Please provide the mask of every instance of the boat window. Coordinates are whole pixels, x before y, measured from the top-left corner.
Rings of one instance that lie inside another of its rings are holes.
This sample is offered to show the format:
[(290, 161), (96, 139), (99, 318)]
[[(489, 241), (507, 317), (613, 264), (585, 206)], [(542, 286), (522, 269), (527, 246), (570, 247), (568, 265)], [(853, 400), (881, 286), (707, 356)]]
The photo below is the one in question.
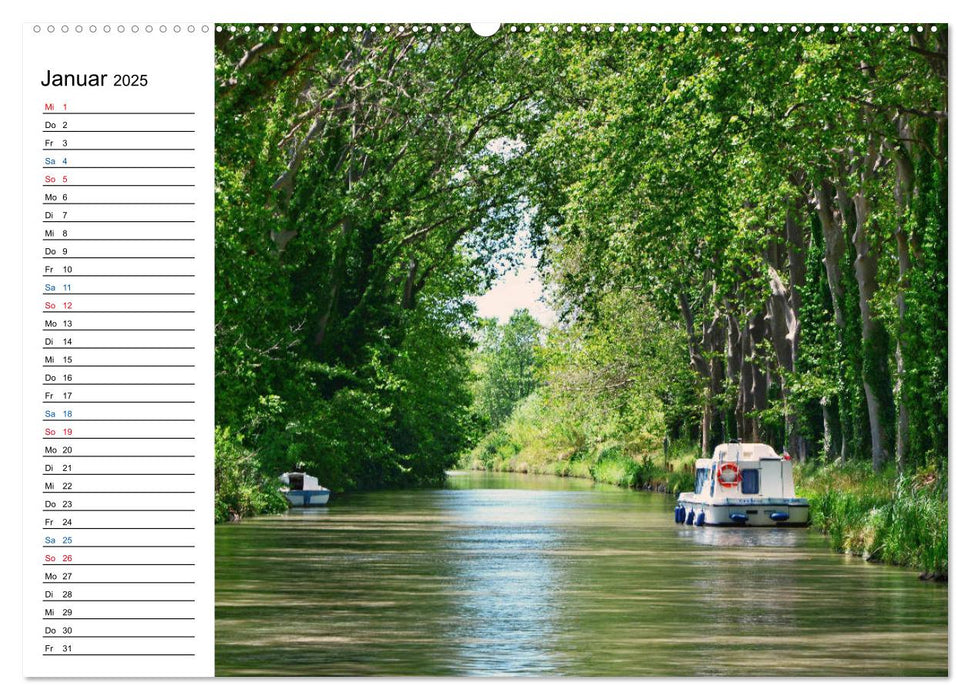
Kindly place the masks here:
[(741, 492), (744, 494), (758, 494), (760, 491), (759, 469), (743, 469), (741, 472)]
[(696, 479), (694, 493), (699, 494), (702, 492), (703, 484), (708, 480), (709, 469), (704, 468), (696, 470)]
[(304, 474), (291, 474), (289, 478), (289, 485), (291, 490), (303, 490), (304, 486)]

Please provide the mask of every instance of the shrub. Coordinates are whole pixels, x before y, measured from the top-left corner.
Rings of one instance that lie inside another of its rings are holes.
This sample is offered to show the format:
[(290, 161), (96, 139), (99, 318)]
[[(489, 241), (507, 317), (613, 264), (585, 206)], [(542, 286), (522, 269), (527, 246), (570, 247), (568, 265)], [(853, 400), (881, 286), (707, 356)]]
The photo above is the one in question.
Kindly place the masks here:
[(921, 476), (874, 475), (869, 469), (856, 465), (822, 467), (808, 464), (799, 470), (800, 491), (810, 499), (812, 523), (827, 534), (834, 549), (862, 555), (869, 559), (916, 568), (929, 575), (946, 578), (948, 570), (948, 509), (946, 472)]
[(279, 485), (261, 473), (255, 454), (243, 447), (241, 436), (232, 434), (228, 429), (217, 427), (215, 435), (215, 460), (214, 464), (215, 486), (215, 521), (222, 522), (262, 514), (281, 512), (287, 509), (287, 501), (279, 490)]

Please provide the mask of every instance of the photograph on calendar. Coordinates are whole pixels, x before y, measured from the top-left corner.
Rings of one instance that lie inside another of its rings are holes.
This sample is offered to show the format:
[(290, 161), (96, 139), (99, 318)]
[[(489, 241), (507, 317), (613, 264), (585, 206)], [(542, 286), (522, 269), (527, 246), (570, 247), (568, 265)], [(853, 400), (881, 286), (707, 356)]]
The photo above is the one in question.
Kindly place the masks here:
[(361, 24), (250, 24), (215, 26), (215, 671), (221, 676), (944, 676), (948, 674), (948, 32), (946, 24)]

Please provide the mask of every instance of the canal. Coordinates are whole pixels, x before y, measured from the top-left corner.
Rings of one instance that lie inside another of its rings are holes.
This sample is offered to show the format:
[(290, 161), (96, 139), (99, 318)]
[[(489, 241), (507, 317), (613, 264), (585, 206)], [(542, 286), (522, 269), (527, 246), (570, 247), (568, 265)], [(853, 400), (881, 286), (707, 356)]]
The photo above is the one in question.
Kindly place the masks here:
[(443, 490), (391, 491), (339, 496), (324, 508), (258, 518), (216, 527), (216, 670), (218, 675), (468, 675), (474, 676), (887, 675), (947, 675), (948, 586), (919, 581), (915, 572), (830, 552), (823, 535), (798, 529), (694, 528), (673, 524), (671, 497), (556, 477), (455, 472)]

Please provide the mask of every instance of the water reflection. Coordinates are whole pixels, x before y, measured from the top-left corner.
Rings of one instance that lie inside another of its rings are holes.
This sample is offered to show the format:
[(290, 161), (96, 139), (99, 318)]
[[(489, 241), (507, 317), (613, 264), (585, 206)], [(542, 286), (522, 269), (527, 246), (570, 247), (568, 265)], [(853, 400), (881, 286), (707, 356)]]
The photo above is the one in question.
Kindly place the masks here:
[(553, 525), (560, 519), (562, 505), (555, 499), (531, 492), (506, 490), (502, 491), (468, 491), (449, 501), (447, 510), (454, 518), (456, 529), (447, 544), (453, 569), (454, 591), (457, 595), (455, 617), (447, 635), (458, 665), (469, 675), (547, 674), (557, 672), (550, 643), (557, 626), (558, 614), (557, 582), (559, 573), (553, 552), (558, 546), (557, 531)]
[(295, 675), (918, 675), (947, 673), (947, 586), (921, 583), (912, 571), (870, 564), (828, 551), (822, 537), (807, 530), (685, 527), (672, 524), (670, 498), (608, 487), (590, 488), (578, 480), (507, 475), (459, 474), (445, 490), (360, 494), (333, 500), (326, 509), (308, 509), (216, 528), (216, 661), (218, 674)]
[(728, 547), (757, 547), (763, 550), (776, 547), (794, 548), (806, 546), (808, 539), (814, 535), (806, 528), (767, 528), (745, 527), (701, 527), (683, 526), (676, 529), (679, 538), (687, 540), (693, 545), (708, 546), (721, 548)]

